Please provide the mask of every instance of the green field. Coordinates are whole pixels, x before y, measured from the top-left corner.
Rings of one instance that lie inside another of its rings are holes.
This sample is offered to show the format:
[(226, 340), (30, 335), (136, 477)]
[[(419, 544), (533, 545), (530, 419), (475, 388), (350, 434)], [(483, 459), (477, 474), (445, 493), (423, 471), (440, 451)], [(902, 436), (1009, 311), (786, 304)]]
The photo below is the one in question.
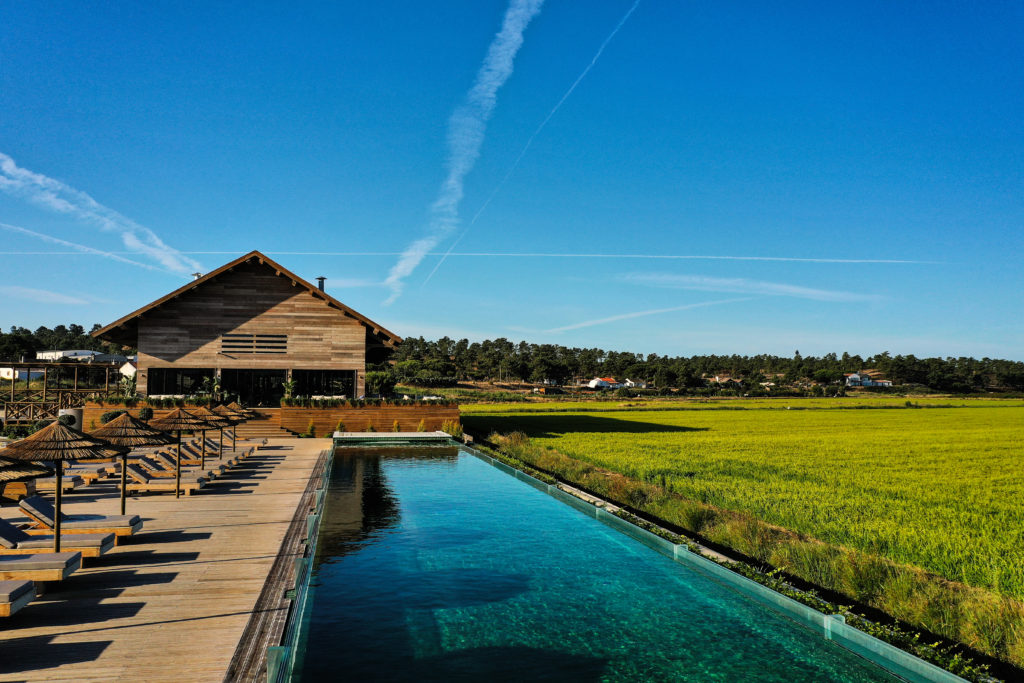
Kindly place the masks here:
[[(1018, 600), (1024, 599), (1024, 404), (1020, 401), (941, 399), (914, 401), (924, 409), (905, 408), (905, 399), (873, 398), (868, 399), (742, 400), (621, 406), (592, 403), (543, 403), (524, 405), (476, 405), (463, 407), (463, 424), (471, 434), (524, 432), (534, 443), (549, 446), (570, 457), (660, 487), (669, 497), (646, 507), (669, 520), (676, 498), (697, 501), (728, 511), (737, 511), (835, 546), (857, 550)], [(950, 622), (962, 617), (923, 615), (919, 620), (939, 632), (957, 631), (959, 639), (1017, 662), (1024, 624), (1001, 624), (1003, 644), (976, 643), (994, 634), (964, 637), (963, 627), (940, 629), (928, 620)], [(822, 578), (809, 568), (810, 577), (856, 594), (832, 574)], [(885, 587), (890, 595), (876, 599), (892, 613), (908, 613), (891, 607), (893, 587)], [(884, 589), (870, 588), (868, 598)]]

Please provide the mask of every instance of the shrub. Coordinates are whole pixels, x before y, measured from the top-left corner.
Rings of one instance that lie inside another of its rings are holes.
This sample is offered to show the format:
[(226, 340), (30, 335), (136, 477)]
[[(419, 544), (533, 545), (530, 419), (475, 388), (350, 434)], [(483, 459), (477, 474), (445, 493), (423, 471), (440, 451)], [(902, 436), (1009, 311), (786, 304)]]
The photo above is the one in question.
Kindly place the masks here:
[(67, 426), (73, 426), (76, 421), (74, 416), (70, 414), (63, 414), (58, 417), (57, 421), (61, 424)]
[(456, 438), (460, 438), (463, 434), (463, 429), (459, 421), (453, 420), (446, 420), (442, 425), (442, 431), (443, 431)]
[(363, 431), (368, 432), (376, 432), (375, 428), (373, 427), (372, 422), (368, 422), (366, 429)]
[(101, 424), (105, 424), (127, 412), (128, 411), (122, 410), (112, 410), (103, 413), (100, 417)]
[(311, 419), (306, 430), (305, 435), (310, 438), (315, 438), (316, 434), (316, 428), (313, 420)]
[(425, 419), (421, 419), (417, 427), (416, 431), (419, 432), (426, 432), (427, 430)]
[(400, 424), (398, 420), (397, 419), (393, 421), (392, 431), (395, 432), (400, 432), (401, 430)]
[(336, 426), (336, 431), (341, 432), (345, 432), (346, 428), (344, 422), (341, 420), (339, 420)]
[(36, 432), (44, 428), (50, 424), (52, 420), (43, 419), (34, 423), (32, 427), (32, 433)]
[(143, 421), (147, 421), (153, 418), (154, 412), (152, 408), (148, 406), (143, 406), (139, 411), (139, 419)]

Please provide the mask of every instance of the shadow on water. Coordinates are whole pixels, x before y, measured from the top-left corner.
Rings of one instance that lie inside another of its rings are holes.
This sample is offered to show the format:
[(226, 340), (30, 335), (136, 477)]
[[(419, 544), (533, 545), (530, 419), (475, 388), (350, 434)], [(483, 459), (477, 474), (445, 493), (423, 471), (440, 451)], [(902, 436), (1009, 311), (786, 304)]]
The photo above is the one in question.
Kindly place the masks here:
[(531, 437), (551, 437), (574, 432), (597, 433), (632, 433), (685, 432), (708, 431), (706, 427), (693, 427), (638, 421), (591, 415), (539, 415), (524, 414), (495, 416), (481, 415), (467, 415), (461, 419), (468, 430), (480, 434), (522, 432)]

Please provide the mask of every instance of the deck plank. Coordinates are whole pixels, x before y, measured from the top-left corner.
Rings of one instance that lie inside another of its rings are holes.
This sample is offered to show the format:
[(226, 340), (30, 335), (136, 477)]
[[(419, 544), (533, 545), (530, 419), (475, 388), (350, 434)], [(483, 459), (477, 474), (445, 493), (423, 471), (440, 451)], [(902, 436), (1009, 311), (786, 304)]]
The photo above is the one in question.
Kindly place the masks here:
[[(215, 480), (194, 496), (146, 495), (129, 499), (127, 511), (144, 517), (144, 531), (82, 569), (17, 614), (3, 621), (0, 637), (0, 680), (82, 681), (127, 678), (150, 681), (222, 681), (321, 451), (331, 445), (329, 439), (275, 439), (228, 474)], [(65, 498), (65, 510), (72, 514), (117, 514), (119, 502), (113, 486), (83, 488)], [(2, 508), (0, 515), (9, 520), (19, 519), (17, 509)]]

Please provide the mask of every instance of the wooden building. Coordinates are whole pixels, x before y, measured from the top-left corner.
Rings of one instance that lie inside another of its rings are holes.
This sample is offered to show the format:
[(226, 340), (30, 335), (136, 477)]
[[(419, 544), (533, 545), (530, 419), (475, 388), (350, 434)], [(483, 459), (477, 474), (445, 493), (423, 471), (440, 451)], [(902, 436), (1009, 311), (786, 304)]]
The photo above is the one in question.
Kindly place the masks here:
[(215, 377), (225, 393), (237, 394), (246, 405), (277, 406), (284, 393), (283, 382), (293, 380), (295, 396), (334, 396), (359, 397), (365, 394), (365, 371), (367, 363), (381, 362), (401, 339), (257, 251), (252, 251), (95, 332), (94, 337), (138, 348), (137, 392), (146, 396), (194, 394)]

